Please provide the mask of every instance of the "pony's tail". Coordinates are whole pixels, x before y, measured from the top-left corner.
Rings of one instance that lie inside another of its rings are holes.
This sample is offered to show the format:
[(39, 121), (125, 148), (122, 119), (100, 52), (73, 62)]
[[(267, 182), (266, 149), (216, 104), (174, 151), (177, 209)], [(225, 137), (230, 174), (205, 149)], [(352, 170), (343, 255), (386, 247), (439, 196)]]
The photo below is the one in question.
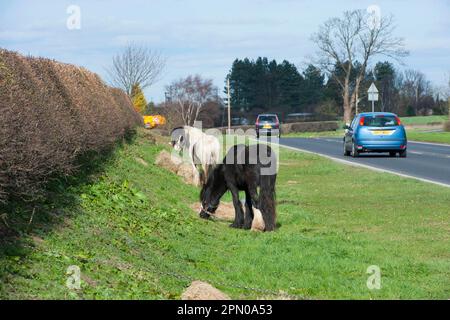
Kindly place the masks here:
[(276, 175), (261, 175), (260, 178), (259, 206), (259, 209), (261, 211), (263, 218), (265, 226), (265, 231), (271, 231), (275, 230), (276, 226), (276, 203), (275, 196), (276, 194), (275, 189), (276, 179)]

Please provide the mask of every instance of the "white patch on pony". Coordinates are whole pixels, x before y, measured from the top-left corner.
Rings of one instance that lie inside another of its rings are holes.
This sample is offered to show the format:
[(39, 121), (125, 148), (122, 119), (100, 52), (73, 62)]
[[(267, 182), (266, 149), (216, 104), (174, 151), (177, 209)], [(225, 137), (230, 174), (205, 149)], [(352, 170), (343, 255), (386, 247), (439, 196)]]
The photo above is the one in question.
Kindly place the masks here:
[(200, 172), (196, 165), (201, 165), (203, 173), (207, 175), (209, 166), (217, 164), (219, 162), (221, 146), (217, 137), (203, 133), (203, 131), (195, 127), (183, 126), (183, 133), (174, 142), (174, 150), (178, 153), (182, 151), (184, 159), (188, 161), (197, 172), (198, 176), (193, 177), (196, 181), (196, 185), (200, 185)]
[(262, 215), (261, 211), (258, 209), (253, 208), (254, 216), (252, 223), (251, 230), (254, 231), (264, 231), (265, 229), (265, 224)]

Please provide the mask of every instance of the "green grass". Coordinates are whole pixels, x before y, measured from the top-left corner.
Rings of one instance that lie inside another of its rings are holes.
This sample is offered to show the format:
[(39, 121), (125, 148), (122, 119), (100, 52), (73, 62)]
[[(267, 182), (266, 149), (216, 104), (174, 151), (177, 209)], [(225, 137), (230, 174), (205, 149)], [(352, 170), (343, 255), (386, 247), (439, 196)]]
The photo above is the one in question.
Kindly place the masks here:
[(308, 138), (327, 137), (343, 137), (344, 135), (344, 130), (339, 129), (339, 130), (334, 131), (314, 132), (298, 132), (286, 134), (282, 134), (282, 137), (288, 138), (291, 137)]
[[(36, 219), (31, 230), (21, 229), (21, 240), (3, 244), (0, 253), (0, 299), (178, 299), (193, 278), (208, 281), (234, 298), (252, 298), (273, 297), (279, 290), (299, 297), (340, 299), (431, 298), (448, 299), (450, 295), (450, 189), (343, 165), (313, 155), (281, 150), (277, 192), (279, 229), (271, 234), (230, 229), (225, 222), (202, 220), (188, 207), (198, 200), (198, 190), (182, 183), (178, 177), (153, 165), (154, 159), (162, 147), (152, 144), (141, 135), (134, 144), (121, 147), (102, 170), (86, 182), (76, 184), (65, 190), (63, 199), (69, 197), (72, 201), (55, 200), (46, 204), (47, 216)], [(82, 274), (82, 289), (77, 291), (69, 290), (65, 285), (67, 279), (66, 270), (71, 265), (80, 266)], [(380, 266), (382, 275), (382, 290), (368, 290), (366, 269), (372, 265)], [(29, 211), (15, 212), (28, 221)], [(245, 289), (240, 286), (269, 290), (273, 293)], [(136, 157), (146, 161), (148, 166), (143, 165)]]
[(424, 132), (417, 130), (408, 130), (407, 133), (408, 139), (412, 141), (432, 142), (437, 143), (450, 144), (450, 132)]
[(423, 116), (405, 117), (401, 117), (402, 123), (406, 125), (424, 125), (436, 123), (442, 123), (448, 120), (448, 116), (446, 115), (439, 115), (435, 116)]

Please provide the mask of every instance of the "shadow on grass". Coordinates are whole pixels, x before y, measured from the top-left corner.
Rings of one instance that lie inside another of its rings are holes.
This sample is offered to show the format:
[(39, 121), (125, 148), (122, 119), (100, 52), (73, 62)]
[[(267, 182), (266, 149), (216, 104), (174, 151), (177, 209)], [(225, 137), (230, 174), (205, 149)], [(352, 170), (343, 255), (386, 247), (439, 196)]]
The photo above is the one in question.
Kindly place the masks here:
[(77, 162), (80, 167), (74, 176), (66, 177), (56, 177), (48, 184), (43, 198), (32, 202), (27, 202), (21, 199), (11, 198), (7, 205), (0, 205), (0, 284), (10, 274), (15, 272), (8, 269), (11, 264), (7, 261), (23, 259), (32, 251), (34, 246), (48, 233), (66, 224), (69, 217), (77, 213), (79, 209), (79, 196), (82, 186), (92, 183), (104, 170), (105, 166), (114, 159), (114, 150), (134, 141), (136, 135), (130, 133), (121, 141), (101, 153), (94, 152), (86, 154), (79, 158)]

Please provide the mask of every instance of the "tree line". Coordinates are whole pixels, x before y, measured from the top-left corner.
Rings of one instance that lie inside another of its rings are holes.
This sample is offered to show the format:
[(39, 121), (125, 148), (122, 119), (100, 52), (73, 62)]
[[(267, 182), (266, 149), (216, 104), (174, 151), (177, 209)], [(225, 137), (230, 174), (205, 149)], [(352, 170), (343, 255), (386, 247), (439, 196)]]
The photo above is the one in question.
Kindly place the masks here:
[[(325, 116), (340, 117), (344, 112), (344, 97), (342, 89), (337, 79), (342, 78), (345, 71), (338, 63), (331, 69), (328, 76), (319, 68), (310, 64), (301, 73), (295, 65), (286, 60), (279, 64), (274, 60), (270, 61), (266, 58), (259, 57), (255, 60), (245, 59), (237, 59), (233, 62), (231, 70), (227, 76), (230, 80), (231, 103), (234, 109), (242, 114), (268, 112), (275, 112), (285, 115), (291, 113), (312, 113)], [(445, 114), (447, 110), (445, 98), (435, 91), (431, 83), (424, 74), (416, 70), (399, 71), (392, 62), (386, 61), (377, 63), (372, 70), (366, 70), (359, 81), (360, 93), (357, 99), (354, 103), (359, 112), (371, 111), (371, 104), (367, 100), (367, 90), (373, 81), (380, 92), (380, 99), (376, 104), (376, 111), (395, 112), (402, 116), (407, 116), (437, 114)], [(351, 73), (348, 80), (349, 87), (355, 87), (362, 67), (357, 60), (351, 68)]]
[[(380, 92), (380, 100), (376, 104), (376, 110), (394, 112), (402, 116), (444, 114), (448, 112), (446, 100), (450, 95), (448, 91), (436, 90), (422, 72), (415, 70), (400, 70), (393, 64), (400, 61), (410, 53), (405, 49), (403, 38), (396, 36), (393, 16), (381, 16), (361, 10), (345, 11), (341, 16), (329, 19), (319, 26), (318, 31), (311, 36), (318, 50), (308, 65), (300, 71), (294, 63), (284, 60), (280, 63), (266, 57), (235, 59), (225, 80), (230, 82), (231, 103), (234, 117), (243, 117), (253, 122), (257, 114), (263, 112), (278, 113), (282, 119), (291, 113), (314, 114), (317, 120), (342, 118), (349, 123), (356, 113), (371, 110), (371, 105), (367, 100), (367, 89), (374, 81)], [(218, 96), (218, 90), (211, 79), (205, 79), (198, 75), (190, 75), (172, 82), (166, 86), (166, 102), (156, 106), (152, 103), (147, 103), (141, 90), (156, 82), (164, 68), (165, 59), (157, 52), (132, 44), (113, 59), (113, 66), (110, 71), (112, 82), (126, 91), (134, 102), (137, 111), (141, 113), (163, 113), (175, 119), (173, 123), (191, 125), (197, 120), (203, 120), (209, 127), (224, 124), (224, 101)], [(375, 63), (373, 59), (383, 56), (387, 58)]]

